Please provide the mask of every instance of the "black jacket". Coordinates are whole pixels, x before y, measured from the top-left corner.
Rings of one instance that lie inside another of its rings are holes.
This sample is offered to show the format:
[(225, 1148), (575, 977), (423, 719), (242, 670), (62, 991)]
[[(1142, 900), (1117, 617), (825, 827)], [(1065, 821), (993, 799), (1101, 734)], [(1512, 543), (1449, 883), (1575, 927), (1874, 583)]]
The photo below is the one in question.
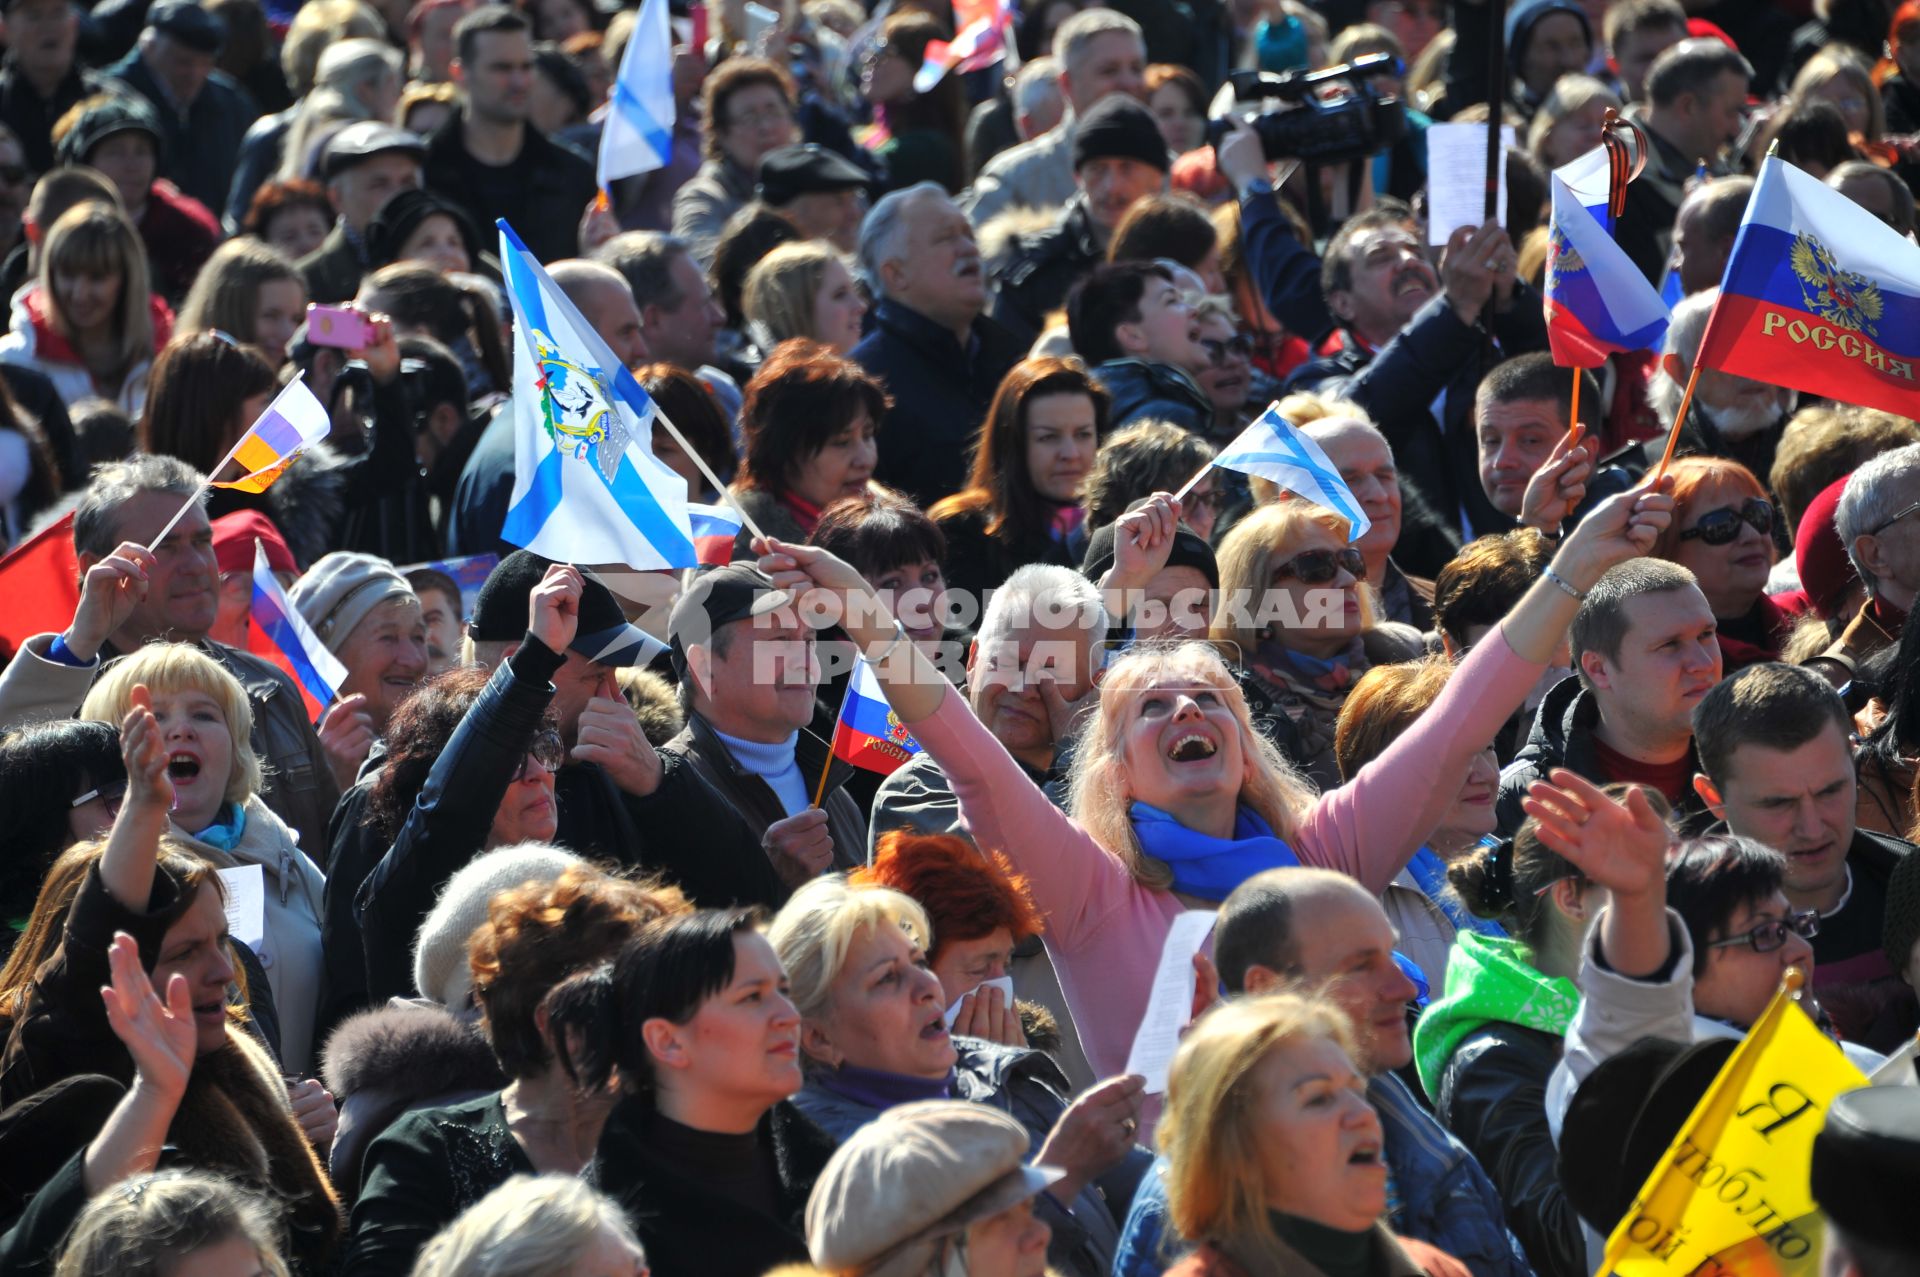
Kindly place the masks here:
[(1545, 1086), (1561, 1055), (1561, 1037), (1510, 1023), (1494, 1023), (1466, 1036), (1455, 1050), (1441, 1078), (1435, 1113), (1443, 1124), (1467, 1146), (1495, 1184), (1506, 1209), (1506, 1220), (1538, 1277), (1587, 1277), (1586, 1253), (1580, 1219), (1562, 1191), (1557, 1170), (1557, 1151), (1548, 1126)]
[(1089, 214), (1084, 195), (1075, 194), (1052, 226), (1042, 231), (1015, 235), (1003, 262), (995, 272), (996, 291), (992, 317), (1029, 346), (1041, 335), (1047, 316), (1063, 307), (1074, 284), (1105, 259), (1105, 250)]
[[(1600, 766), (1593, 738), (1601, 716), (1597, 700), (1576, 675), (1570, 675), (1550, 689), (1539, 705), (1532, 730), (1510, 764), (1502, 771), (1496, 807), (1499, 831), (1510, 836), (1526, 818), (1521, 802), (1532, 782), (1546, 778), (1553, 768), (1566, 768), (1599, 786), (1609, 783)], [(1685, 831), (1697, 832), (1712, 820), (1703, 802), (1690, 788), (1675, 813), (1676, 823)], [(1689, 747), (1694, 772), (1701, 770), (1697, 750), (1690, 741)]]
[[(428, 139), (424, 178), (426, 187), (465, 208), (474, 225), (489, 235), (496, 219), (505, 218), (539, 262), (548, 263), (576, 255), (578, 223), (597, 191), (593, 162), (570, 148), (556, 143), (528, 124), (519, 155), (507, 166), (482, 165), (465, 150), (462, 118), (456, 114)], [(510, 197), (489, 199), (481, 187), (486, 182), (499, 192), (512, 191)]]
[(97, 73), (85, 70), (75, 64), (49, 97), (42, 99), (10, 55), (4, 67), (0, 67), (0, 122), (12, 129), (21, 144), (27, 169), (33, 174), (46, 173), (55, 166), (56, 159), (51, 137), (52, 127), (67, 110), (84, 98), (110, 87)]
[(946, 542), (947, 551), (942, 570), (949, 590), (984, 598), (987, 591), (998, 588), (1016, 568), (1029, 564), (1042, 563), (1078, 568), (1078, 558), (1065, 543), (1044, 535), (1017, 542), (1005, 536), (991, 536), (986, 532), (987, 512), (975, 510), (945, 517), (937, 521)]
[(851, 351), (851, 358), (886, 384), (893, 402), (878, 432), (879, 456), (874, 478), (913, 497), (924, 508), (964, 487), (971, 463), (974, 441), (1001, 380), (1025, 356), (1027, 345), (985, 316), (976, 319), (964, 349), (951, 331), (893, 300), (882, 298), (875, 308), (871, 330)]
[(1110, 396), (1110, 432), (1146, 419), (1176, 424), (1204, 438), (1211, 433), (1214, 422), (1214, 406), (1191, 376), (1173, 365), (1131, 358), (1106, 361), (1093, 370), (1094, 375)]
[(585, 1178), (621, 1204), (639, 1236), (655, 1277), (759, 1277), (780, 1265), (809, 1262), (804, 1232), (804, 1213), (811, 1190), (835, 1148), (834, 1141), (785, 1100), (775, 1105), (758, 1125), (759, 1139), (771, 1148), (779, 1182), (781, 1217), (775, 1218), (742, 1205), (701, 1182), (688, 1167), (659, 1158), (646, 1134), (649, 1111), (639, 1100), (627, 1099), (618, 1104), (609, 1116)]
[[(1442, 520), (1456, 527), (1463, 509), (1476, 535), (1512, 529), (1514, 521), (1494, 508), (1480, 485), (1473, 405), (1478, 382), (1493, 365), (1515, 355), (1548, 349), (1541, 298), (1524, 284), (1516, 286), (1510, 309), (1492, 313), (1493, 341), (1481, 327), (1463, 323), (1443, 294), (1432, 298), (1391, 341), (1371, 353), (1346, 333), (1339, 352), (1307, 363), (1287, 380), (1288, 391), (1319, 389), (1351, 399), (1365, 409), (1389, 440), (1403, 486), (1414, 488)], [(1435, 420), (1430, 406), (1445, 391), (1445, 423)]]
[(298, 266), (305, 278), (311, 301), (320, 304), (340, 304), (353, 299), (368, 268), (363, 246), (350, 237), (343, 221), (337, 221), (317, 248), (301, 259)]
[(165, 134), (161, 175), (169, 178), (185, 192), (212, 210), (224, 209), (246, 131), (260, 113), (251, 96), (223, 71), (214, 70), (187, 111), (183, 115), (149, 68), (138, 48), (105, 72), (153, 104)]

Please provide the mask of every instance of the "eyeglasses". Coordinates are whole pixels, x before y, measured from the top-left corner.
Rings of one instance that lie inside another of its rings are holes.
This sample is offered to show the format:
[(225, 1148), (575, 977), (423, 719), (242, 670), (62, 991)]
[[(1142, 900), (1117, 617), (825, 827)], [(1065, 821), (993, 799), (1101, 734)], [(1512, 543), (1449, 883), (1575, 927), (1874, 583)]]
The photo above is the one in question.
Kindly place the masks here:
[(752, 127), (756, 128), (771, 124), (791, 122), (793, 115), (791, 109), (784, 105), (763, 107), (753, 111), (733, 114), (727, 127)]
[(1241, 360), (1250, 359), (1252, 345), (1245, 336), (1237, 336), (1229, 339), (1201, 339), (1199, 344), (1207, 353), (1210, 363), (1216, 367), (1224, 365), (1230, 357)]
[(1230, 501), (1230, 493), (1216, 487), (1203, 492), (1191, 493), (1183, 500), (1183, 504), (1189, 507), (1196, 506), (1205, 506), (1217, 515), (1224, 512)]
[(1920, 511), (1920, 502), (1915, 502), (1870, 529), (1869, 535), (1877, 535), (1889, 527), (1917, 511)]
[(1774, 524), (1774, 510), (1770, 503), (1759, 498), (1750, 498), (1737, 507), (1726, 507), (1707, 512), (1700, 517), (1694, 527), (1681, 531), (1678, 539), (1683, 541), (1697, 538), (1710, 546), (1721, 546), (1733, 542), (1738, 536), (1743, 522), (1764, 536), (1770, 534)]
[(1273, 575), (1275, 581), (1292, 579), (1309, 586), (1323, 585), (1333, 581), (1342, 568), (1359, 582), (1366, 579), (1367, 571), (1364, 559), (1360, 552), (1350, 547), (1336, 550), (1315, 549), (1303, 552), (1276, 568)]
[(101, 801), (110, 814), (116, 814), (124, 799), (128, 784), (124, 779), (100, 785), (81, 794), (70, 801), (70, 808), (77, 809), (96, 799)]
[(1785, 945), (1790, 934), (1809, 940), (1819, 933), (1819, 914), (1815, 911), (1809, 910), (1791, 914), (1784, 919), (1761, 922), (1739, 935), (1709, 943), (1704, 947), (1712, 949), (1746, 946), (1761, 954), (1777, 951)]
[(544, 771), (550, 774), (556, 772), (564, 762), (565, 752), (563, 743), (557, 733), (544, 732), (536, 736), (513, 776), (515, 782), (534, 779), (537, 771)]

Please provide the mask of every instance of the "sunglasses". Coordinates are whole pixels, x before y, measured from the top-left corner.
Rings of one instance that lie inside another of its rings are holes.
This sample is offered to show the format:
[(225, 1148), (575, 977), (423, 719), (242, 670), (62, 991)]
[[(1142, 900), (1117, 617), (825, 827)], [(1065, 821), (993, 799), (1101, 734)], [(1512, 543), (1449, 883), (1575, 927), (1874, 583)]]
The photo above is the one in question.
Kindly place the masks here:
[(1244, 335), (1228, 339), (1201, 339), (1198, 344), (1205, 350), (1212, 365), (1216, 367), (1224, 365), (1230, 357), (1245, 360), (1250, 357), (1252, 347), (1250, 342)]
[(1301, 553), (1278, 567), (1272, 576), (1275, 581), (1293, 579), (1310, 586), (1324, 585), (1333, 581), (1342, 568), (1357, 581), (1365, 581), (1367, 574), (1366, 565), (1360, 552), (1350, 547), (1336, 550), (1315, 549)]
[(1737, 507), (1726, 507), (1710, 511), (1702, 515), (1693, 527), (1680, 532), (1678, 539), (1683, 541), (1697, 538), (1710, 546), (1721, 546), (1733, 542), (1739, 535), (1741, 524), (1745, 523), (1764, 536), (1771, 533), (1774, 521), (1774, 509), (1770, 503), (1760, 498), (1749, 498)]
[(1707, 944), (1708, 949), (1728, 948), (1745, 946), (1760, 954), (1777, 951), (1786, 944), (1789, 934), (1812, 940), (1819, 932), (1819, 914), (1815, 911), (1809, 910), (1790, 914), (1785, 919), (1761, 922), (1742, 934)]
[(102, 801), (110, 814), (116, 814), (124, 799), (128, 784), (125, 780), (104, 783), (87, 791), (70, 801), (71, 809), (77, 809), (96, 799)]

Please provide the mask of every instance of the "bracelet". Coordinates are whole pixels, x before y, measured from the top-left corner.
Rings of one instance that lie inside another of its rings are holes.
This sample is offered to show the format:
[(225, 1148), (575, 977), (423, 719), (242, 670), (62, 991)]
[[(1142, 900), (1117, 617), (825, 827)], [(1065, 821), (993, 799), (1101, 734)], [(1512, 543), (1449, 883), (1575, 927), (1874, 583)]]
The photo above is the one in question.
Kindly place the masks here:
[(877, 667), (891, 658), (898, 646), (909, 639), (903, 623), (896, 617), (894, 627), (894, 635), (878, 653), (869, 653), (864, 656), (869, 665)]
[(1544, 569), (1543, 574), (1544, 579), (1577, 601), (1583, 602), (1587, 597), (1586, 592), (1578, 589), (1556, 572), (1552, 567), (1548, 566)]

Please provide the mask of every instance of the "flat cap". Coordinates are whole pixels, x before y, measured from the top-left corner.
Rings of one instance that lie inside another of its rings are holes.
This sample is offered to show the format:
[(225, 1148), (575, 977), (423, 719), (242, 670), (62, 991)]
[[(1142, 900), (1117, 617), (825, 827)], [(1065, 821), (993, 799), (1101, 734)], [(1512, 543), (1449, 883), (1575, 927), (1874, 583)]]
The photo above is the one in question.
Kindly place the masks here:
[(226, 43), (226, 29), (222, 20), (192, 0), (161, 0), (148, 11), (147, 26), (168, 36), (202, 53), (218, 54)]
[(392, 125), (369, 120), (356, 122), (339, 129), (327, 143), (323, 151), (321, 168), (323, 178), (330, 179), (358, 164), (377, 155), (392, 152), (408, 154), (418, 161), (425, 162), (426, 145), (418, 135)]
[(1913, 1189), (1920, 1180), (1920, 1089), (1907, 1084), (1860, 1088), (1841, 1094), (1830, 1104), (1822, 1131), (1815, 1138), (1811, 1160), (1811, 1192), (1831, 1222), (1853, 1239), (1907, 1253), (1914, 1250)]
[(872, 179), (867, 173), (840, 155), (823, 146), (809, 143), (784, 146), (767, 153), (761, 160), (758, 171), (759, 194), (766, 203), (779, 207), (804, 194), (828, 193), (866, 187)]

